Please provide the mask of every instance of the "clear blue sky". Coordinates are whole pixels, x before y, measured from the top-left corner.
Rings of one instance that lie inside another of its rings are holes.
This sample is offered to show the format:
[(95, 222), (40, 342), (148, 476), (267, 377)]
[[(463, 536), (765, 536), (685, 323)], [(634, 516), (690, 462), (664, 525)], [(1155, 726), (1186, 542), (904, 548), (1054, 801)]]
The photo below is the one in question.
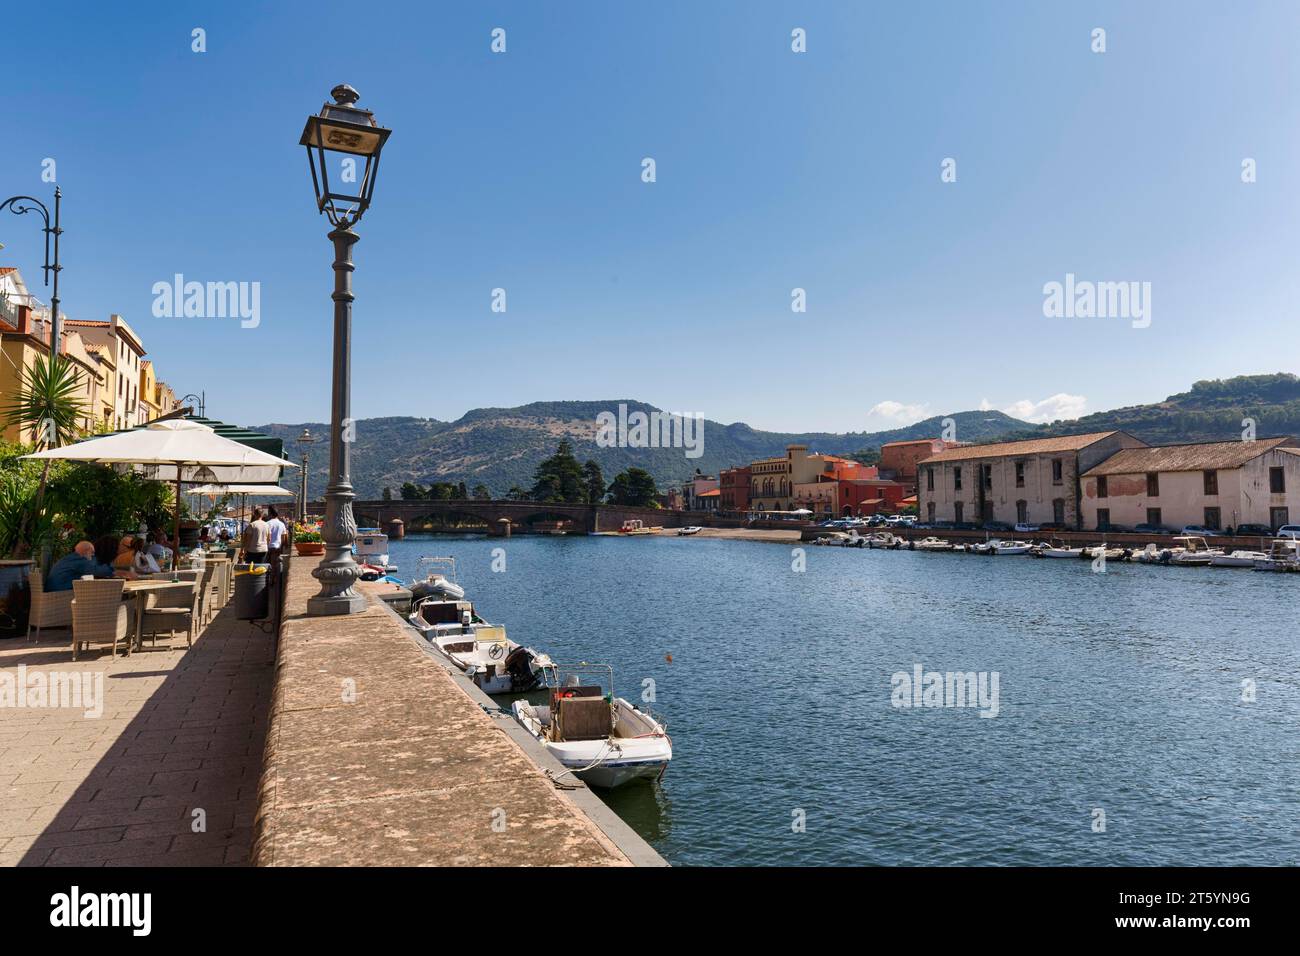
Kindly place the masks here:
[[(1201, 378), (1297, 368), (1300, 342), (1296, 313), (1300, 6), (1293, 3), (722, 3), (527, 3), (7, 3), (5, 12), (7, 137), (0, 153), (0, 195), (52, 192), (40, 179), (41, 159), (54, 157), (65, 196), (64, 305), (74, 319), (124, 314), (178, 393), (206, 389), (212, 416), (248, 424), (327, 419), (331, 256), (297, 136), (335, 83), (349, 82), (393, 133), (357, 251), (353, 412), (455, 418), (470, 408), (562, 399), (630, 398), (768, 429), (860, 429), (971, 407), (1095, 410), (1161, 398)], [(1084, 279), (1152, 283), (1152, 325), (1140, 330), (1121, 319), (1045, 319), (1042, 286), (1070, 272)], [(260, 281), (261, 327), (242, 330), (233, 319), (154, 319), (151, 287), (178, 272), (198, 281)], [(0, 259), (39, 286), (39, 235), (33, 222), (3, 214)], [(807, 289), (808, 313), (790, 312), (791, 288)], [(492, 28), (507, 29), (507, 54), (489, 52)], [(807, 29), (808, 53), (790, 52), (792, 28)], [(507, 289), (508, 312), (489, 311), (492, 288)], [(957, 159), (957, 183), (939, 181), (943, 158)], [(1106, 28), (1107, 53), (1090, 51), (1092, 28)], [(1240, 182), (1244, 157), (1258, 161), (1258, 182)], [(658, 182), (641, 182), (641, 159), (656, 159)], [(206, 29), (207, 53), (191, 53), (192, 28)]]

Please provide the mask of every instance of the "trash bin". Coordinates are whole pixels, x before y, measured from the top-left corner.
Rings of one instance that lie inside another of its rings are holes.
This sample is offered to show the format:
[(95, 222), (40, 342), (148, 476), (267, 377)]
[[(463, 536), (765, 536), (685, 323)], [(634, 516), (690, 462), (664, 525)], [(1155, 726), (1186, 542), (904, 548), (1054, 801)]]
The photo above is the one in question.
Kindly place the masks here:
[(262, 619), (269, 617), (268, 565), (262, 564), (251, 565), (245, 564), (235, 564), (233, 583), (234, 589), (235, 618), (247, 620)]

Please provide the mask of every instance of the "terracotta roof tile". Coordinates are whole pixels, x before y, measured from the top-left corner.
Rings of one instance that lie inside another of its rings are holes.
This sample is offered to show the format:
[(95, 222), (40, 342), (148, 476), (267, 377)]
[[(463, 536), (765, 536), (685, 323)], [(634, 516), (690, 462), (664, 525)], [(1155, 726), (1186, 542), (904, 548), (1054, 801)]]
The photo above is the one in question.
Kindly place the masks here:
[(1252, 442), (1237, 440), (1123, 449), (1086, 472), (1085, 476), (1140, 474), (1151, 472), (1198, 471), (1237, 468), (1284, 443), (1295, 442), (1290, 437), (1259, 439)]
[(944, 450), (921, 460), (919, 464), (935, 463), (991, 457), (1015, 456), (1079, 450), (1120, 432), (1114, 430), (1101, 432), (1019, 441), (964, 445)]

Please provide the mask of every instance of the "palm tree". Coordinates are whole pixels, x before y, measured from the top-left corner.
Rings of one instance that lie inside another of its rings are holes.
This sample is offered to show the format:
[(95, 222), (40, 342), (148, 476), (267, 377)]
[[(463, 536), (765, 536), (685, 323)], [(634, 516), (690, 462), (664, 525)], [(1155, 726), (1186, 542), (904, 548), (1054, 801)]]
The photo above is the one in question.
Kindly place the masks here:
[[(32, 366), (23, 370), (18, 394), (6, 409), (6, 426), (18, 426), (21, 435), (31, 434), (37, 450), (62, 446), (78, 436), (78, 422), (84, 413), (84, 405), (79, 396), (81, 386), (80, 373), (66, 357), (56, 355), (49, 359), (38, 355)], [(51, 462), (46, 460), (32, 510), (23, 520), (24, 536), (31, 519), (40, 515)]]
[(67, 357), (57, 356), (51, 360), (38, 355), (32, 366), (23, 370), (18, 394), (8, 407), (6, 425), (19, 427), (22, 432), (31, 434), (37, 450), (61, 446), (78, 436), (78, 421), (84, 416), (84, 405), (79, 396), (81, 385), (80, 373)]

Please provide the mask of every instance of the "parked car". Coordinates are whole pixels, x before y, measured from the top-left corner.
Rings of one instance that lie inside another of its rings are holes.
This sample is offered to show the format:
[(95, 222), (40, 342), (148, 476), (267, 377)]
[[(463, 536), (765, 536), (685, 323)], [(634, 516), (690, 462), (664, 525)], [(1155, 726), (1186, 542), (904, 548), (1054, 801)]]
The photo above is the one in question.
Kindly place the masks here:
[[(1124, 526), (1111, 523), (1103, 524), (1099, 524), (1096, 530), (1101, 533), (1130, 533), (1130, 529), (1125, 528)], [(1059, 525), (1050, 529), (1053, 530), (1059, 530)], [(1042, 530), (1048, 530), (1045, 526)]]
[(1143, 523), (1135, 526), (1134, 532), (1140, 534), (1167, 535), (1172, 533), (1170, 530), (1159, 525)]
[(1221, 529), (1211, 529), (1207, 527), (1195, 525), (1187, 525), (1181, 529), (1180, 534), (1185, 535), (1190, 535), (1207, 537), (1212, 536), (1217, 536), (1223, 533)]
[(1300, 539), (1300, 525), (1289, 524), (1281, 527), (1276, 531), (1275, 536), (1281, 538)]
[(1232, 532), (1238, 536), (1259, 536), (1268, 537), (1273, 536), (1273, 530), (1270, 526), (1259, 524), (1248, 524), (1238, 525)]
[(1032, 533), (1040, 531), (1040, 525), (1033, 523), (1016, 523), (1013, 530), (1018, 533)]
[(988, 531), (1009, 532), (1013, 531), (1013, 526), (1007, 522), (999, 521), (987, 521), (981, 526), (982, 530)]
[(962, 521), (964, 522), (954, 522), (952, 526), (952, 530), (978, 530), (975, 523)]

